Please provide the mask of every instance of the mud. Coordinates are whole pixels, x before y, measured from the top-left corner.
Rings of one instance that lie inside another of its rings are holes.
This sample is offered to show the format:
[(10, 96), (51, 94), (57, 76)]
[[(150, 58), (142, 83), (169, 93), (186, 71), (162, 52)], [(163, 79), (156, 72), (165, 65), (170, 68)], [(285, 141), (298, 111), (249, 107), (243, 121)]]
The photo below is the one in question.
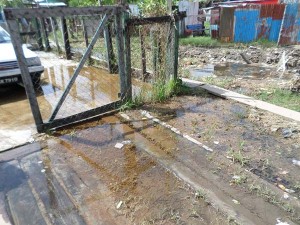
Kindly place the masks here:
[[(299, 84), (300, 76), (300, 64), (299, 57), (300, 51), (298, 47), (282, 47), (262, 48), (250, 46), (249, 48), (213, 48), (209, 49), (205, 48), (180, 46), (180, 58), (179, 62), (180, 66), (180, 74), (181, 76), (200, 80), (208, 77), (215, 77), (224, 78), (230, 81), (231, 85), (225, 85), (226, 88), (240, 92), (244, 94), (252, 94), (260, 90), (261, 88), (276, 87), (288, 89), (298, 93), (300, 88)], [(250, 66), (246, 64), (241, 57), (240, 53), (244, 53), (251, 63)], [(285, 70), (282, 69), (283, 55), (285, 55), (286, 62), (285, 66)], [(209, 66), (209, 71), (206, 70)]]
[[(275, 191), (281, 193), (278, 198), (282, 199), (283, 191), (288, 191), (291, 199), (298, 199), (300, 196), (298, 167), (293, 164), (293, 159), (299, 159), (300, 141), (300, 137), (299, 132), (300, 124), (273, 115), (269, 113), (247, 107), (234, 102), (217, 99), (207, 94), (200, 98), (195, 96), (183, 97), (178, 97), (166, 104), (156, 104), (145, 108), (150, 111), (169, 124), (188, 134), (193, 134), (194, 138), (215, 150), (213, 156), (211, 156), (212, 164), (216, 166), (215, 173), (221, 176), (230, 183), (233, 175), (242, 173), (243, 168), (268, 182)], [(251, 187), (253, 180), (250, 179), (249, 175), (245, 175), (249, 181), (237, 185), (252, 191)], [(283, 129), (290, 128), (297, 131), (288, 138), (284, 138)], [(291, 217), (297, 218), (299, 215), (299, 202), (297, 200), (296, 207), (292, 211)], [(282, 202), (280, 207), (285, 204), (289, 204), (288, 200)], [(233, 166), (238, 164), (241, 168), (239, 170)], [(168, 113), (172, 112), (172, 116)]]
[[(145, 152), (140, 143), (147, 141), (142, 138), (133, 130), (125, 124), (121, 123), (116, 117), (108, 117), (96, 123), (90, 123), (69, 131), (63, 135), (45, 142), (40, 151), (29, 152), (8, 158), (1, 155), (5, 161), (0, 162), (1, 171), (6, 176), (0, 176), (1, 182), (0, 191), (5, 197), (6, 213), (0, 213), (11, 215), (11, 222), (16, 223), (18, 218), (22, 218), (21, 222), (28, 222), (28, 224), (60, 224), (64, 223), (71, 224), (224, 224), (228, 220), (204, 200), (204, 196), (195, 195), (196, 192), (166, 169), (152, 156)], [(114, 147), (116, 143), (129, 140), (132, 142), (119, 149)], [(30, 210), (31, 217), (26, 216)], [(16, 192), (21, 193), (15, 196)], [(29, 211), (24, 207), (26, 205)]]

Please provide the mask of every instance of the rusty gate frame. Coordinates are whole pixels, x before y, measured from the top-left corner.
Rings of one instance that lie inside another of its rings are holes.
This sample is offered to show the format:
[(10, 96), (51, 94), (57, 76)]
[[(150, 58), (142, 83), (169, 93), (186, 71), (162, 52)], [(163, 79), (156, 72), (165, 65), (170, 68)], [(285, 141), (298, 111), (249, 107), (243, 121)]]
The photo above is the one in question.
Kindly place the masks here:
[[(128, 37), (124, 19), (126, 15), (126, 8), (121, 5), (116, 6), (110, 6), (88, 7), (77, 8), (73, 7), (38, 8), (30, 9), (4, 9), (4, 11), (8, 26), (11, 36), (11, 40), (15, 51), (26, 93), (28, 98), (35, 123), (38, 132), (44, 132), (50, 129), (64, 126), (91, 118), (116, 109), (123, 103), (131, 99), (132, 95), (130, 64), (130, 55), (127, 48), (128, 42), (125, 37)], [(63, 19), (67, 16), (75, 16), (73, 15), (82, 16), (102, 15), (102, 19), (92, 40), (77, 67), (65, 90), (50, 117), (49, 121), (44, 123), (41, 114), (36, 95), (22, 47), (21, 36), (19, 30), (17, 19), (26, 18), (24, 19), (39, 18), (46, 18), (59, 16)], [(119, 94), (120, 100), (89, 110), (73, 115), (64, 118), (54, 119), (67, 96), (79, 73), (87, 59), (102, 31), (104, 31), (105, 23), (112, 17), (114, 17), (116, 32), (116, 37), (118, 53), (118, 68), (120, 80), (120, 93)]]

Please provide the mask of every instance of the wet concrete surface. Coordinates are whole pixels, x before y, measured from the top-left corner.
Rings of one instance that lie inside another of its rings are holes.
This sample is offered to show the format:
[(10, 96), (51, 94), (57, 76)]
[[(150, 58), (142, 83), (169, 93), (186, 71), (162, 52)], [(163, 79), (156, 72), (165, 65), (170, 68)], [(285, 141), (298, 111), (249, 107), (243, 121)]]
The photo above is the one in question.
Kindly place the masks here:
[[(0, 154), (0, 197), (4, 196), (0, 205), (4, 205), (0, 212), (5, 222), (15, 224), (167, 224), (225, 224), (227, 219), (205, 201), (205, 196), (200, 193), (195, 195), (195, 190), (191, 189), (186, 183), (174, 176), (173, 172), (164, 168), (156, 158), (146, 152), (144, 148), (151, 148), (151, 142), (136, 132), (125, 123), (121, 122), (117, 117), (112, 116), (104, 118), (98, 122), (83, 125), (75, 130), (64, 131), (55, 138), (49, 139), (40, 146), (36, 144), (17, 149), (13, 152), (7, 152)], [(115, 144), (123, 142), (127, 141), (123, 148), (116, 148)]]
[[(140, 111), (130, 111), (128, 121), (119, 116), (110, 116), (94, 122), (84, 123), (78, 126), (56, 132), (53, 137), (46, 140), (40, 144), (37, 143), (0, 154), (0, 195), (3, 207), (0, 212), (3, 218), (8, 218), (12, 224), (47, 224), (226, 224), (230, 224), (236, 219), (243, 224), (275, 224), (278, 218), (292, 225), (290, 214), (286, 212), (279, 207), (268, 202), (241, 186), (232, 183), (231, 177), (241, 171), (230, 159), (221, 157), (226, 148), (221, 138), (217, 137), (221, 144), (212, 146), (208, 140), (208, 144), (216, 151), (211, 153), (149, 119), (144, 118)], [(192, 127), (186, 115), (195, 120), (195, 115), (202, 110), (201, 104), (214, 104), (208, 97), (207, 101), (201, 100), (200, 104), (196, 105), (191, 100), (176, 109), (169, 105), (165, 107), (151, 106), (154, 111), (161, 107), (159, 117), (171, 124), (175, 119), (179, 122), (175, 125), (186, 132), (180, 124), (185, 118), (187, 127)], [(233, 114), (246, 112), (243, 107), (236, 105), (230, 109)], [(124, 143), (122, 148), (115, 147), (119, 143)], [(229, 116), (224, 120), (235, 122)], [(237, 123), (247, 125), (246, 122), (238, 120)], [(252, 183), (250, 175), (246, 181)], [(212, 137), (216, 138), (216, 134), (211, 133)], [(27, 218), (28, 213), (33, 216)], [(228, 214), (224, 218), (223, 213)], [(206, 109), (211, 108), (206, 105)]]
[[(118, 75), (114, 74), (109, 74), (107, 71), (93, 67), (84, 67), (80, 73), (68, 96), (62, 106), (56, 118), (63, 118), (69, 116), (88, 110), (105, 105), (112, 102), (119, 100), (118, 95), (120, 87)], [(33, 136), (37, 133), (34, 122), (29, 103), (26, 96), (25, 89), (19, 85), (1, 87), (0, 92), (0, 151), (1, 151), (33, 141)], [(54, 108), (58, 102), (68, 83), (74, 72), (76, 65), (74, 61), (60, 59), (52, 53), (48, 53), (38, 52), (44, 66), (45, 70), (41, 77), (40, 85), (36, 85), (36, 94), (42, 117), (44, 122), (47, 122)]]
[[(56, 119), (64, 118), (73, 115), (105, 105), (119, 100), (120, 86), (119, 76), (116, 74), (110, 74), (105, 70), (90, 66), (85, 66), (80, 72), (67, 97), (57, 115)], [(37, 133), (34, 122), (29, 103), (26, 97), (25, 89), (18, 84), (13, 86), (1, 87), (0, 92), (0, 151), (4, 150), (33, 141), (33, 136)], [(76, 68), (76, 63), (73, 61), (60, 59), (52, 53), (38, 52), (44, 66), (45, 70), (41, 77), (41, 81), (35, 90), (43, 121), (47, 122), (52, 112), (56, 106), (59, 100), (66, 88)], [(138, 93), (143, 89), (140, 81), (133, 81), (133, 92)]]
[[(29, 224), (66, 224), (225, 224), (228, 217), (236, 219), (243, 224), (275, 224), (278, 218), (292, 225), (299, 212), (299, 202), (295, 199), (299, 193), (296, 182), (298, 178), (297, 168), (291, 163), (292, 158), (299, 158), (297, 140), (280, 138), (280, 133), (271, 134), (253, 121), (246, 106), (220, 99), (205, 93), (178, 97), (167, 103), (151, 105), (144, 108), (168, 123), (211, 147), (214, 152), (209, 152), (186, 139), (144, 117), (139, 110), (126, 112), (129, 117), (128, 121), (118, 116), (105, 117), (96, 122), (87, 123), (55, 133), (55, 137), (50, 138), (39, 144), (31, 145), (22, 148), (0, 154), (0, 165), (2, 173), (0, 177), (0, 199), (4, 207), (0, 208), (1, 217), (6, 223), (23, 224), (19, 221)], [(295, 191), (288, 200), (283, 200), (279, 184)], [(234, 176), (247, 177), (239, 183), (231, 178)], [(115, 148), (118, 143), (124, 143), (123, 148)], [(276, 198), (270, 190), (277, 191)], [(238, 158), (233, 152), (241, 153)], [(32, 217), (23, 216), (28, 212)], [(258, 192), (258, 190), (269, 190), (266, 192)], [(286, 146), (290, 147), (285, 151)]]

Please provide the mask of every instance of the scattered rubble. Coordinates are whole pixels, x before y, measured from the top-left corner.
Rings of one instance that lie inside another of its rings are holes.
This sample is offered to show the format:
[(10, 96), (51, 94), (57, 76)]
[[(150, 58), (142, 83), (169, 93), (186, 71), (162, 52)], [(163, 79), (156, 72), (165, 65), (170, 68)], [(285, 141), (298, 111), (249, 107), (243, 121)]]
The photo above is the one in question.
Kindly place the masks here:
[[(282, 47), (260, 48), (251, 46), (245, 49), (229, 48), (213, 48), (207, 49), (207, 48), (184, 46), (180, 46), (180, 50), (179, 52), (181, 60), (185, 58), (197, 59), (196, 64), (202, 64), (211, 63), (215, 64), (224, 62), (233, 63), (244, 63), (242, 56), (243, 54), (249, 61), (249, 63), (258, 63), (268, 65), (277, 65), (281, 59), (284, 53), (287, 59), (286, 64), (287, 69), (295, 73), (299, 74), (300, 68), (300, 49), (296, 49), (289, 47)], [(187, 60), (185, 64), (194, 64), (193, 60), (191, 61)]]

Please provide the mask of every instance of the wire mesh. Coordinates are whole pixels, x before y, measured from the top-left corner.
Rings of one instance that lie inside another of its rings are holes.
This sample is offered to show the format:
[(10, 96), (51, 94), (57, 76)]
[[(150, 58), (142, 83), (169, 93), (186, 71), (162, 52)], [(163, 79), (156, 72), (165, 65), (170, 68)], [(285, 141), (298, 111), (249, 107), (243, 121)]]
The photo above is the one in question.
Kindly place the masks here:
[(135, 78), (151, 83), (157, 82), (159, 80), (165, 81), (172, 78), (172, 76), (174, 73), (174, 28), (172, 23), (168, 22), (163, 22), (161, 23), (154, 23), (143, 25), (132, 26), (130, 30), (131, 44), (131, 58), (134, 78)]
[[(176, 30), (174, 20), (167, 16), (152, 20), (148, 18), (138, 19), (138, 23), (125, 20), (123, 7), (100, 7), (96, 9), (92, 8), (66, 8), (57, 10), (53, 9), (41, 9), (8, 11), (8, 23), (14, 34), (12, 38), (18, 56), (23, 54), (20, 48), (19, 41), (26, 43), (29, 48), (36, 51), (38, 58), (28, 59), (25, 53), (25, 58), (17, 56), (22, 74), (23, 80), (25, 77), (25, 86), (36, 124), (41, 124), (44, 128), (64, 125), (68, 123), (77, 121), (115, 109), (120, 103), (131, 96), (131, 86), (133, 82), (133, 89), (143, 91), (145, 86), (149, 88), (149, 92), (153, 92), (155, 86), (164, 87), (175, 77), (176, 67), (175, 63), (176, 53)], [(30, 71), (36, 65), (45, 67), (44, 71)], [(31, 86), (29, 79), (26, 74), (30, 75), (35, 92)], [(141, 81), (143, 85), (137, 84), (137, 80)], [(135, 79), (131, 81), (131, 74)], [(18, 34), (21, 34), (21, 41)]]
[[(44, 71), (30, 72), (43, 122), (46, 123), (53, 115), (51, 120), (62, 119), (76, 114), (80, 119), (81, 113), (109, 105), (119, 100), (120, 90), (120, 80), (117, 72), (117, 64), (116, 37), (114, 29), (114, 18), (110, 15), (105, 17), (106, 14), (80, 15), (65, 16), (58, 13), (56, 17), (38, 18), (32, 15), (32, 18), (17, 19), (19, 32), (22, 38), (22, 42), (28, 46), (31, 50), (35, 50), (38, 57), (35, 63), (40, 59), (41, 63), (44, 67)], [(64, 93), (67, 93), (66, 98), (59, 104)], [(29, 70), (31, 70), (27, 56), (25, 55)], [(98, 37), (93, 38), (99, 29), (100, 29)], [(56, 115), (51, 114), (58, 108)], [(87, 54), (88, 48), (92, 50)], [(73, 78), (74, 83), (70, 84)], [(74, 60), (65, 60), (70, 58)]]

